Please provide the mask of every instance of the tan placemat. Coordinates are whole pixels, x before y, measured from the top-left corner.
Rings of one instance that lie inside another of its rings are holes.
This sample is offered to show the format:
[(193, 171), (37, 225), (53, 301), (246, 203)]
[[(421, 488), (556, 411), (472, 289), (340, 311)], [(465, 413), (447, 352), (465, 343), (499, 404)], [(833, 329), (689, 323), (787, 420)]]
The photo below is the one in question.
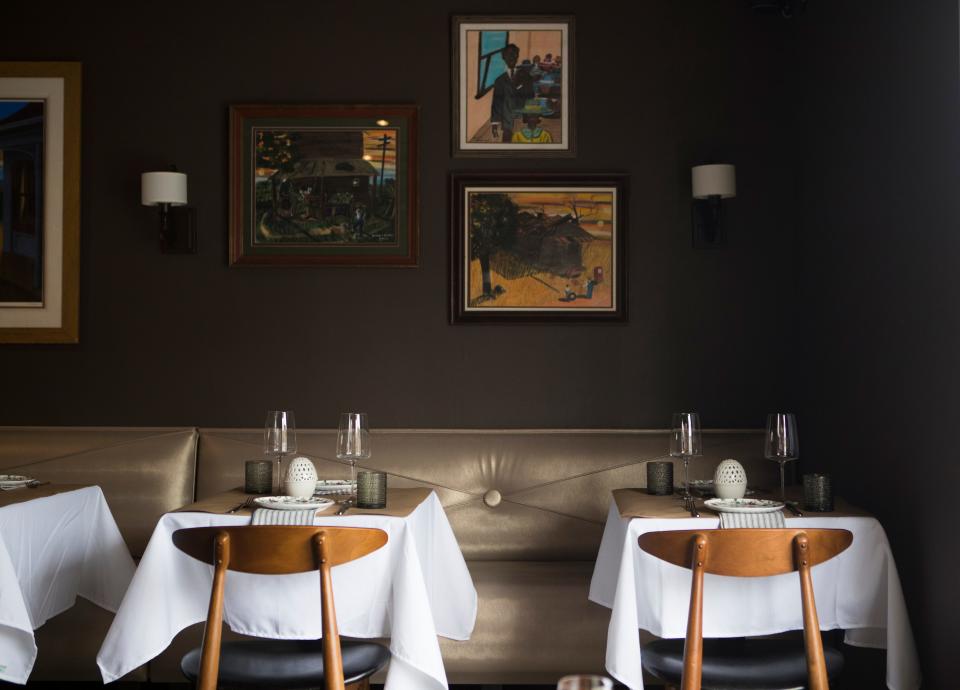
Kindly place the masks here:
[(11, 490), (0, 491), (0, 507), (5, 507), (11, 505), (28, 501), (39, 498), (51, 496), (84, 488), (92, 485), (80, 484), (47, 484), (32, 488), (22, 488)]
[[(368, 514), (395, 517), (408, 517), (430, 494), (433, 490), (425, 487), (403, 488), (387, 489), (387, 508), (372, 510), (351, 507), (345, 515), (350, 516)], [(256, 495), (245, 494), (242, 489), (238, 488), (195, 502), (172, 512), (201, 512), (226, 514), (240, 505), (245, 506), (230, 514), (241, 515), (249, 515), (253, 512), (249, 507)], [(325, 517), (334, 515), (340, 506), (332, 505), (316, 514)]]
[[(613, 495), (620, 515), (624, 518), (687, 518), (691, 517), (683, 502), (677, 495), (659, 496), (647, 494), (644, 488), (637, 489), (615, 489)], [(840, 498), (835, 498), (835, 510), (831, 512), (816, 512), (803, 510), (802, 499), (796, 490), (788, 492), (788, 499), (797, 500), (804, 517), (871, 517), (868, 512), (850, 505)], [(702, 499), (697, 499), (697, 507), (702, 517), (714, 517), (718, 514), (706, 508)], [(784, 509), (784, 516), (788, 518), (795, 517), (791, 511)], [(759, 493), (758, 497), (769, 498), (777, 497)]]

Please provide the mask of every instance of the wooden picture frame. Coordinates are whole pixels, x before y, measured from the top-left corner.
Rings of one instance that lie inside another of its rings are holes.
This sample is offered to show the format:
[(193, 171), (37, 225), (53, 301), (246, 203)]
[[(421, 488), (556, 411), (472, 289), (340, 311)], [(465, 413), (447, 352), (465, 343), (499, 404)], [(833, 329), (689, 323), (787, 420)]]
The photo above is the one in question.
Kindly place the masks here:
[(627, 217), (628, 177), (620, 173), (460, 172), (450, 176), (450, 318), (452, 323), (516, 322), (624, 322), (627, 318)]
[(520, 158), (571, 157), (576, 156), (575, 77), (576, 66), (575, 21), (573, 15), (454, 15), (452, 19), (451, 37), (452, 51), (452, 156), (457, 157)]
[(81, 64), (77, 62), (0, 62), (0, 247), (0, 343), (39, 344), (78, 343), (79, 334), (80, 216)]
[(419, 253), (418, 150), (419, 107), (415, 105), (233, 105), (229, 112), (229, 261), (231, 266), (352, 266), (417, 267)]

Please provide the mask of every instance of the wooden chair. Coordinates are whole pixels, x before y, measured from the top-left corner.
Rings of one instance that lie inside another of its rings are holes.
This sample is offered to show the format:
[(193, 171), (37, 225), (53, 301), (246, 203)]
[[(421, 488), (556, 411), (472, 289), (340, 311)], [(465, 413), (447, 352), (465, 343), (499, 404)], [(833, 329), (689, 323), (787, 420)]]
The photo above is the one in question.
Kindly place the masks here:
[[(852, 543), (852, 533), (844, 529), (726, 529), (648, 532), (638, 538), (642, 550), (670, 563), (693, 570), (686, 640), (658, 640), (645, 646), (642, 655), (644, 669), (670, 686), (680, 685), (683, 690), (699, 690), (701, 686), (726, 690), (733, 688), (769, 690), (804, 687), (814, 690), (829, 690), (829, 680), (838, 676), (843, 666), (843, 658), (838, 650), (823, 647), (815, 604), (811, 568), (838, 555)], [(702, 640), (704, 573), (740, 577), (758, 577), (784, 574), (799, 571), (803, 616), (803, 647), (791, 640), (766, 639)]]
[[(291, 526), (244, 526), (240, 527), (203, 527), (177, 530), (172, 536), (175, 546), (192, 557), (214, 566), (214, 577), (202, 646), (185, 655), (181, 663), (182, 672), (201, 690), (216, 690), (218, 680), (229, 686), (304, 688), (322, 686), (326, 690), (345, 690), (346, 685), (369, 688), (369, 677), (386, 665), (390, 658), (389, 650), (376, 643), (340, 641), (333, 598), (332, 568), (367, 555), (386, 544), (388, 537), (383, 530), (362, 528)], [(227, 570), (248, 573), (278, 575), (320, 570), (322, 641), (280, 640), (251, 640), (221, 644), (224, 586)]]

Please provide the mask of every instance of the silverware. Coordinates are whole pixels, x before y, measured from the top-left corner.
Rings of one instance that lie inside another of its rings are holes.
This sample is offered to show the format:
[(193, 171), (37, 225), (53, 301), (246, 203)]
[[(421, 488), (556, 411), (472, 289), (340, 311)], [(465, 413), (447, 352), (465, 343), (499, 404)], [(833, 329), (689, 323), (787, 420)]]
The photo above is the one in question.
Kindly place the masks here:
[(41, 481), (37, 480), (27, 484), (27, 488), (36, 488), (40, 486), (50, 484), (50, 482), (48, 481)]
[(344, 515), (349, 508), (353, 505), (353, 499), (342, 502), (342, 503), (334, 515), (339, 516)]
[(687, 499), (687, 504), (691, 517), (698, 518), (701, 516), (696, 506), (696, 498), (691, 494)]
[(799, 510), (796, 502), (790, 501), (785, 501), (786, 507), (797, 517), (803, 517), (803, 512)]
[(226, 511), (227, 514), (233, 514), (248, 506), (249, 502), (249, 499), (247, 499)]

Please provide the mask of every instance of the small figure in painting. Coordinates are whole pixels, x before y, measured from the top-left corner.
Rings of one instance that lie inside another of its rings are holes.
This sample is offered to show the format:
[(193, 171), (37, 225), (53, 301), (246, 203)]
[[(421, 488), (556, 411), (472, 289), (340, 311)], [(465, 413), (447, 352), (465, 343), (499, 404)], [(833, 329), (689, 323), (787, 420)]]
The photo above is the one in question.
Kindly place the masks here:
[(540, 115), (533, 113), (525, 113), (522, 117), (524, 125), (522, 129), (514, 133), (512, 137), (512, 143), (533, 144), (548, 144), (554, 142), (550, 132), (540, 127), (541, 119)]
[(568, 302), (572, 302), (576, 300), (577, 296), (575, 292), (571, 289), (569, 284), (564, 285), (564, 296), (558, 299), (561, 301)]
[(363, 237), (366, 214), (365, 208), (361, 205), (357, 205), (354, 210), (354, 213), (352, 226), (355, 237), (359, 239)]
[(584, 284), (585, 293), (577, 296), (578, 297), (586, 299), (592, 299), (595, 283), (593, 279), (587, 279)]
[(513, 138), (514, 123), (527, 100), (534, 95), (533, 79), (530, 74), (530, 64), (522, 70), (517, 64), (520, 54), (520, 48), (514, 44), (509, 44), (502, 49), (502, 57), (507, 68), (494, 82), (491, 109), (491, 125), (495, 138), (498, 132), (503, 143), (510, 143)]
[(532, 66), (530, 70), (530, 73), (533, 78), (536, 79), (540, 78), (544, 73), (540, 66), (541, 60), (540, 55), (534, 55), (532, 62)]

